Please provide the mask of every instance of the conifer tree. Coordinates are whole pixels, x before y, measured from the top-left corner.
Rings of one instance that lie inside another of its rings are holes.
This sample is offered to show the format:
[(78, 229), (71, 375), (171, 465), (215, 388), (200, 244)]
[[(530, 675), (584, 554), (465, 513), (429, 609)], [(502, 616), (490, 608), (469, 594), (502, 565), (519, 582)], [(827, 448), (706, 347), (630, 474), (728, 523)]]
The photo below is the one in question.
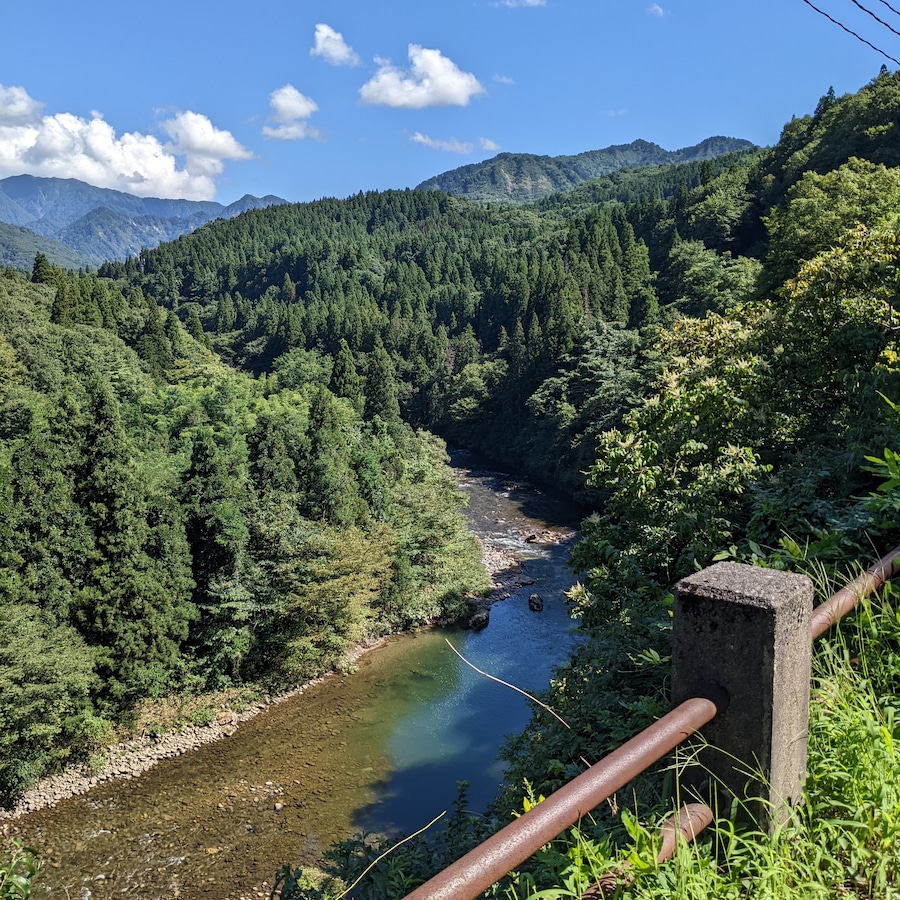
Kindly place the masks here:
[(362, 397), (361, 380), (357, 373), (353, 356), (346, 339), (341, 338), (338, 351), (334, 358), (334, 362), (329, 387), (333, 394), (337, 396), (347, 398), (358, 412), (362, 411), (363, 402)]
[(195, 612), (189, 601), (190, 580), (187, 547), (174, 510), (161, 499), (153, 497), (132, 467), (130, 449), (121, 424), (118, 403), (106, 384), (96, 377), (89, 384), (90, 415), (86, 418), (83, 461), (77, 493), (95, 544), (87, 560), (85, 582), (76, 593), (76, 620), (83, 635), (98, 651), (98, 670), (103, 678), (106, 697), (116, 706), (132, 701), (135, 697), (169, 690), (180, 665), (180, 650)]
[(53, 283), (54, 277), (54, 268), (49, 262), (45, 254), (39, 251), (35, 255), (32, 273), (32, 282), (39, 284), (49, 284)]
[(369, 422), (377, 415), (390, 426), (399, 423), (400, 413), (397, 391), (396, 376), (393, 363), (379, 338), (374, 349), (369, 355), (366, 366), (364, 417)]

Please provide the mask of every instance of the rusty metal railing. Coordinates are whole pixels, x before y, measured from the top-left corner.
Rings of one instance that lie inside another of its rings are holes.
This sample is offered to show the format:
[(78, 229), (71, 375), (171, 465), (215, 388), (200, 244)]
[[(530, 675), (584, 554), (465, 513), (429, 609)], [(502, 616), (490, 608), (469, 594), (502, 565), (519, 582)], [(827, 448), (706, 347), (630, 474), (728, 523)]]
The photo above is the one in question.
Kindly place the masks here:
[(714, 718), (720, 707), (710, 699), (696, 698), (683, 703), (632, 739), (581, 774), (407, 896), (406, 900), (472, 900), (605, 800), (652, 764), (668, 755), (677, 746)]
[[(711, 721), (727, 707), (727, 697), (712, 693), (714, 699), (694, 698), (686, 701), (485, 841), (408, 895), (403, 900), (473, 900), (604, 801)], [(900, 550), (899, 546), (814, 610), (812, 615), (811, 640), (815, 641), (865, 597), (882, 588), (886, 582), (900, 573)], [(670, 858), (680, 837), (690, 841), (712, 821), (712, 811), (704, 804), (690, 804), (673, 815), (662, 827), (663, 845), (658, 861)], [(583, 900), (602, 897), (608, 887), (602, 880), (585, 894)]]
[(900, 572), (900, 546), (885, 556), (846, 586), (837, 592), (827, 601), (815, 608), (812, 617), (812, 640), (814, 641), (822, 635), (844, 616), (854, 609), (861, 599), (879, 590)]

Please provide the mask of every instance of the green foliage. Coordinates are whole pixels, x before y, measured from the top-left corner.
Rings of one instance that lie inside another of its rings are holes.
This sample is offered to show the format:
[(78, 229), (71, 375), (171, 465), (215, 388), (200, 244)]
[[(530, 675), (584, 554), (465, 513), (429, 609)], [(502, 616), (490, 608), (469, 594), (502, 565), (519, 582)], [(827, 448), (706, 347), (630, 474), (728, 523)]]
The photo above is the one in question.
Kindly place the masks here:
[(847, 163), (825, 174), (809, 171), (788, 191), (786, 206), (775, 209), (766, 220), (769, 236), (769, 250), (766, 260), (766, 275), (770, 284), (776, 286), (795, 276), (799, 264), (832, 247), (835, 241), (858, 225), (872, 227), (895, 215), (900, 202), (900, 168), (890, 168), (853, 157)]
[(36, 850), (26, 847), (17, 839), (11, 839), (7, 844), (5, 851), (0, 858), (0, 899), (5, 900), (27, 900), (31, 895), (32, 884), (38, 873), (41, 863), (40, 857)]
[(0, 609), (0, 722), (0, 790), (5, 801), (30, 784), (34, 778), (53, 769), (75, 752), (93, 747), (98, 739), (102, 739), (109, 726), (92, 711), (91, 696), (97, 685), (94, 660), (82, 637), (72, 627), (50, 624), (40, 610), (30, 605), (5, 603)]

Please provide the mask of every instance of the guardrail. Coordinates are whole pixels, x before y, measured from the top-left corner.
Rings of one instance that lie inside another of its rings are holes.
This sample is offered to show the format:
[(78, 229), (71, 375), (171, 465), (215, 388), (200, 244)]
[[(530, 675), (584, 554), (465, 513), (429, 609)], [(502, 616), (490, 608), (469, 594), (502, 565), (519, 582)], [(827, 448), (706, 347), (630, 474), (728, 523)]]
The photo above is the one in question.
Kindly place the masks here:
[[(673, 629), (672, 686), (673, 710), (411, 893), (404, 900), (473, 900), (642, 772), (703, 728), (704, 745), (699, 752), (704, 781), (688, 785), (688, 790), (708, 795), (722, 791), (743, 799), (742, 810), (764, 827), (773, 828), (800, 798), (805, 777), (812, 642), (866, 597), (900, 572), (900, 551), (898, 547), (813, 611), (813, 585), (805, 576), (733, 563), (718, 563), (677, 584)], [(672, 854), (680, 833), (689, 840), (713, 819), (709, 807), (693, 803), (672, 816), (663, 828), (665, 839), (660, 861)], [(584, 898), (603, 896), (601, 884), (587, 893)]]

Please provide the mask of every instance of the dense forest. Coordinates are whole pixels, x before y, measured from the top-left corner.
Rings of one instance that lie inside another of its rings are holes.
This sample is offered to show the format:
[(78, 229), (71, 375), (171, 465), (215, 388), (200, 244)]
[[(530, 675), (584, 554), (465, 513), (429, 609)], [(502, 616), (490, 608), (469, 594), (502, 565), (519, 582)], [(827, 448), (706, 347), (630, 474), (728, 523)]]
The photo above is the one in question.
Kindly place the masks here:
[(544, 794), (574, 772), (577, 758), (596, 758), (655, 715), (664, 703), (669, 591), (677, 578), (718, 557), (789, 567), (845, 564), (897, 543), (900, 375), (894, 314), (900, 283), (900, 76), (884, 71), (853, 96), (823, 95), (813, 114), (787, 122), (776, 146), (702, 161), (618, 172), (527, 207), (486, 206), (432, 191), (385, 192), (247, 212), (93, 273), (62, 271), (38, 254), (30, 274), (8, 269), (0, 280), (0, 579), (6, 623), (0, 670), (0, 785), (7, 794), (104, 737), (109, 722), (143, 697), (172, 690), (197, 691), (261, 678), (284, 684), (319, 672), (365, 636), (456, 616), (484, 578), (459, 514), (459, 497), (443, 468), (443, 440), (481, 451), (511, 469), (538, 476), (593, 506), (573, 558), (581, 579), (570, 598), (587, 637), (551, 697), (576, 727), (567, 733), (542, 718), (506, 748), (513, 794), (525, 780)]

